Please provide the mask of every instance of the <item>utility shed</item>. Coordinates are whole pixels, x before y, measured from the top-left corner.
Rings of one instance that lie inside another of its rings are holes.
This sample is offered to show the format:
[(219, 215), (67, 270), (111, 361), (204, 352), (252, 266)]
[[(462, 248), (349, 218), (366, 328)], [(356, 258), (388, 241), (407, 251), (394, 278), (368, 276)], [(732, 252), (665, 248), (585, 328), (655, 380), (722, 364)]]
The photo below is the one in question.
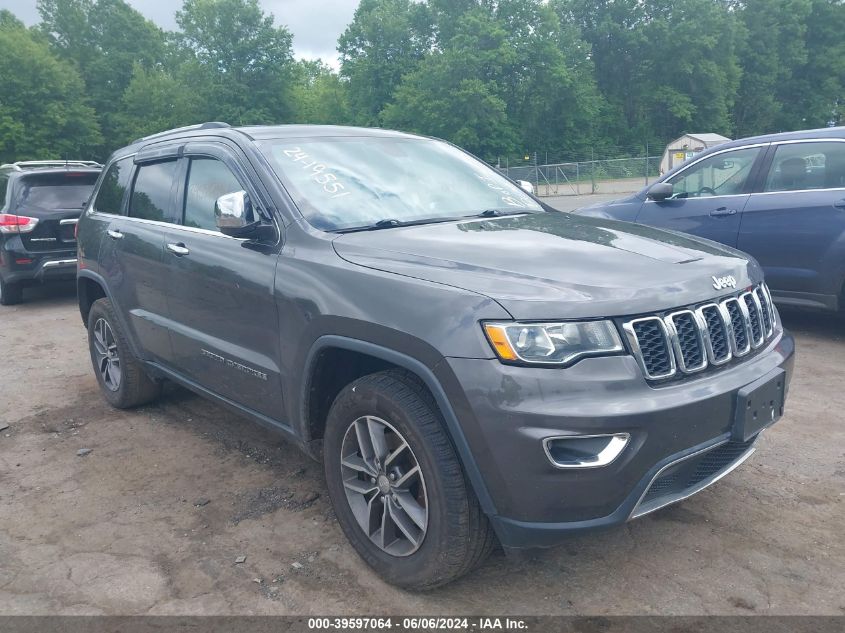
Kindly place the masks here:
[(731, 139), (716, 133), (701, 133), (699, 134), (686, 134), (668, 144), (663, 154), (660, 164), (660, 175), (666, 173), (681, 163), (682, 163), (708, 148), (730, 141)]

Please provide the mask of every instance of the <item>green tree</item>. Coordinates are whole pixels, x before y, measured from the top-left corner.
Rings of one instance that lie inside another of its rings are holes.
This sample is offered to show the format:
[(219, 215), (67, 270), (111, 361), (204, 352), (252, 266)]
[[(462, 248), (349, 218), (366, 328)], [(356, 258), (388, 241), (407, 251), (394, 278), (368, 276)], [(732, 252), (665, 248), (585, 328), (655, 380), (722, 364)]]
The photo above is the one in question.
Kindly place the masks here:
[(150, 68), (162, 63), (165, 55), (165, 37), (161, 30), (122, 0), (38, 0), (38, 7), (42, 20), (39, 28), (47, 37), (54, 52), (61, 58), (75, 64), (85, 84), (85, 93), (97, 113), (99, 123), (110, 145), (100, 153), (107, 153), (112, 149), (121, 96), (130, 83), (135, 65)]
[(735, 107), (735, 132), (739, 136), (777, 131), (783, 119), (783, 91), (794, 79), (794, 73), (808, 60), (805, 43), (806, 31), (806, 20), (810, 12), (811, 0), (746, 0), (739, 8), (741, 18), (745, 31), (740, 50), (743, 72)]
[(445, 137), (489, 159), (518, 150), (581, 151), (592, 141), (593, 121), (600, 105), (585, 44), (579, 39), (577, 31), (567, 25), (562, 27), (556, 13), (541, 0), (501, 0), (497, 2), (464, 2), (460, 12), (455, 4), (437, 2), (431, 7), (435, 27), (434, 52), (424, 58), (417, 69), (406, 75), (383, 112), (384, 124)]
[(741, 73), (737, 51), (741, 31), (734, 10), (723, 0), (556, 0), (554, 4), (563, 22), (571, 21), (578, 25), (584, 38), (591, 46), (598, 88), (608, 103), (603, 134), (628, 144), (656, 139), (665, 140), (684, 131), (708, 131), (731, 133), (731, 116)]
[(508, 117), (518, 124), (522, 151), (531, 150), (553, 153), (583, 154), (595, 140), (596, 120), (603, 104), (594, 81), (594, 67), (589, 58), (589, 48), (572, 25), (562, 22), (552, 7), (536, 0), (502, 0), (494, 4), (494, 17), (506, 35), (507, 53), (499, 82), (505, 87), (503, 97), (508, 105)]
[(292, 90), (292, 99), (295, 110), (294, 120), (299, 123), (346, 125), (352, 121), (348, 100), (348, 82), (343, 81), (330, 67), (318, 60), (313, 61), (301, 60), (296, 63), (294, 80)]
[(196, 123), (203, 119), (202, 105), (192, 92), (185, 89), (189, 82), (183, 77), (179, 77), (166, 70), (158, 68), (148, 70), (139, 64), (134, 67), (132, 78), (118, 104), (120, 108), (115, 116), (115, 142), (117, 146), (128, 144), (137, 138), (164, 130)]
[(513, 51), (507, 45), (507, 34), (490, 12), (476, 7), (459, 18), (454, 37), (439, 50), (427, 56), (415, 71), (407, 74), (395, 93), (393, 102), (385, 107), (382, 118), (387, 126), (443, 137), (488, 159), (515, 149), (518, 138), (514, 122), (509, 121), (506, 101), (502, 98), (503, 88), (499, 81)]
[(192, 87), (195, 97), (202, 100), (205, 118), (225, 120), (234, 124), (261, 123), (278, 123), (290, 120), (293, 110), (290, 93), (293, 71), (292, 40), (290, 32), (283, 26), (275, 26), (273, 16), (264, 14), (256, 0), (185, 0), (182, 9), (175, 14), (181, 30), (179, 41), (189, 55), (186, 72), (192, 79)]
[(352, 21), (338, 41), (338, 49), (342, 63), (341, 74), (349, 83), (349, 100), (356, 123), (364, 125), (379, 125), (381, 112), (390, 101), (403, 76), (414, 70), (431, 48), (432, 28), (427, 7), (409, 0), (361, 0)]
[(94, 110), (84, 102), (84, 85), (74, 66), (53, 56), (46, 40), (38, 34), (30, 31), (7, 11), (0, 11), (0, 75), (3, 79), (3, 89), (0, 93), (0, 162), (30, 159), (91, 158), (95, 149), (102, 141)]
[(804, 45), (806, 55), (799, 58), (791, 75), (793, 79), (780, 90), (783, 107), (782, 115), (775, 125), (780, 129), (793, 129), (819, 127), (832, 123), (845, 124), (845, 41), (842, 36), (845, 31), (845, 3), (841, 0), (812, 0), (804, 34)]
[(506, 154), (515, 148), (517, 139), (515, 127), (508, 119), (504, 100), (497, 96), (495, 85), (482, 79), (464, 76), (458, 69), (466, 67), (467, 63), (454, 50), (430, 55), (418, 70), (410, 74), (397, 90), (394, 103), (388, 104), (383, 113), (383, 121), (386, 126), (444, 138), (471, 150), (487, 160), (493, 160), (497, 155)]

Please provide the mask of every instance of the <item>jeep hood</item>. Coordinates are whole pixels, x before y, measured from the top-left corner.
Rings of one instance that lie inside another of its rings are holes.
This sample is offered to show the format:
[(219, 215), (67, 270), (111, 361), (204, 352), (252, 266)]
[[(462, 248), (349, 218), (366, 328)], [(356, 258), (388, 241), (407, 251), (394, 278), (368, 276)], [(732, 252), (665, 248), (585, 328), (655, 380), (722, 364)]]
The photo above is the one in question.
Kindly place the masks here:
[(354, 264), (473, 291), (496, 300), (516, 319), (540, 319), (635, 315), (694, 303), (731, 293), (731, 289), (715, 290), (713, 277), (734, 276), (739, 289), (763, 279), (757, 263), (738, 251), (703, 239), (640, 225), (554, 212), (509, 217), (463, 221), (342, 234), (332, 242), (339, 256)]

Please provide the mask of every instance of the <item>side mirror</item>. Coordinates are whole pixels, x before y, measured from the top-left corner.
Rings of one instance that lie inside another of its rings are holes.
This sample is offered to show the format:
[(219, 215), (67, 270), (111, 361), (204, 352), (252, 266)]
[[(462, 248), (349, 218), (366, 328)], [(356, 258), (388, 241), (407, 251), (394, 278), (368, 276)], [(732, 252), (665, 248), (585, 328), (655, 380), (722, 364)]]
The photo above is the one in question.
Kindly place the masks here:
[(522, 180), (518, 180), (517, 182), (521, 188), (530, 194), (535, 195), (535, 189), (532, 183), (528, 181)]
[(248, 194), (243, 190), (231, 193), (225, 194), (216, 200), (214, 212), (217, 226), (224, 234), (231, 235), (244, 229), (254, 222), (251, 204)]
[(651, 186), (647, 193), (647, 198), (657, 201), (661, 201), (665, 200), (673, 195), (673, 185), (665, 182), (660, 182)]
[(214, 210), (217, 228), (224, 234), (231, 237), (249, 239), (263, 239), (267, 237), (265, 228), (272, 228), (256, 219), (249, 196), (246, 191), (237, 191), (219, 197), (216, 201)]

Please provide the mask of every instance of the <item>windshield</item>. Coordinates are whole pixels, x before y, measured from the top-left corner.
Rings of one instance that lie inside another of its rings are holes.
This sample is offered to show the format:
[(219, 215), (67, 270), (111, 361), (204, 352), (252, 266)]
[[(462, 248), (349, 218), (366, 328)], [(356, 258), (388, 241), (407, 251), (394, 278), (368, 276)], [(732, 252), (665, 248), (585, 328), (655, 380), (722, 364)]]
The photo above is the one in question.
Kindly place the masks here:
[(381, 221), (393, 220), (398, 223), (443, 220), (494, 211), (518, 213), (543, 211), (542, 207), (521, 189), (484, 164), (447, 143), (427, 139), (362, 137), (336, 137), (311, 139), (276, 139), (259, 143), (262, 152), (266, 155), (306, 219), (317, 228), (330, 231), (372, 226)]
[(83, 207), (92, 193), (94, 185), (99, 174), (95, 172), (80, 173), (27, 175), (21, 178), (21, 183), (16, 195), (16, 200), (14, 204), (15, 208), (36, 208), (49, 210), (58, 209), (78, 209)]

